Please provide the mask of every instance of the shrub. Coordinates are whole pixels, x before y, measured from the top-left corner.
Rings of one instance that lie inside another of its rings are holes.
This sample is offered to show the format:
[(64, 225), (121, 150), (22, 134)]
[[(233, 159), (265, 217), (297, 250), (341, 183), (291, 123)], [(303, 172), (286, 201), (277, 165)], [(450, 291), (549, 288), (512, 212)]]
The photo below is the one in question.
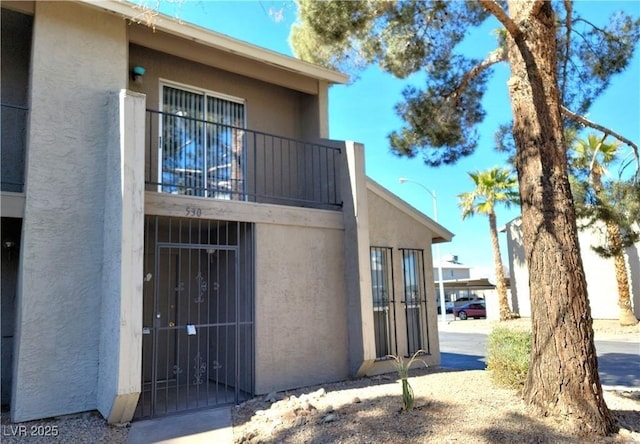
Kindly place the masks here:
[(500, 385), (512, 388), (522, 389), (526, 380), (529, 366), (531, 346), (531, 333), (527, 331), (520, 331), (502, 327), (494, 328), (488, 338), (487, 361), (487, 369), (491, 371), (492, 379)]

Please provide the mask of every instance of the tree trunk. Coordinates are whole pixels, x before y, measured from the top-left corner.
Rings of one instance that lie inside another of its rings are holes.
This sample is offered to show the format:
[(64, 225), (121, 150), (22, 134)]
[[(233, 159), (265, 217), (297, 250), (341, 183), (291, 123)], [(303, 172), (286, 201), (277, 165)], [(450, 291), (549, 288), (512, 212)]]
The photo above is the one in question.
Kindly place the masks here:
[(515, 317), (509, 306), (507, 296), (507, 291), (500, 251), (498, 238), (497, 225), (495, 213), (491, 212), (489, 214), (490, 232), (494, 257), (494, 263), (497, 283), (496, 285), (498, 296), (500, 321), (512, 319)]
[[(615, 253), (613, 257), (615, 270), (617, 288), (618, 292), (619, 322), (621, 326), (631, 326), (636, 325), (638, 321), (631, 308), (631, 302), (629, 282), (623, 250), (623, 243), (619, 226), (611, 220), (605, 221), (607, 235), (607, 239), (610, 249)], [(601, 165), (596, 162), (591, 169), (590, 176), (591, 183), (597, 197), (604, 202), (602, 195), (603, 191), (602, 176), (604, 171)]]
[(619, 228), (615, 223), (609, 221), (606, 223), (607, 235), (612, 250), (617, 251), (613, 258), (614, 262), (616, 279), (618, 294), (618, 303), (620, 311), (619, 316), (619, 321), (621, 326), (632, 326), (637, 324), (638, 320), (635, 316), (631, 308), (631, 302), (629, 281), (627, 271), (626, 263), (622, 247), (621, 235)]
[(524, 390), (525, 403), (538, 414), (566, 419), (567, 427), (576, 434), (608, 435), (616, 430), (615, 422), (603, 399), (593, 338), (592, 321), (579, 245), (575, 214), (567, 173), (567, 162), (557, 85), (556, 34), (555, 17), (550, 2), (508, 0), (510, 15), (521, 33), (508, 39), (508, 55), (511, 73), (508, 83), (514, 121), (513, 132), (517, 150), (516, 158), (522, 206), (523, 241), (529, 273), (532, 325), (532, 347), (530, 367)]

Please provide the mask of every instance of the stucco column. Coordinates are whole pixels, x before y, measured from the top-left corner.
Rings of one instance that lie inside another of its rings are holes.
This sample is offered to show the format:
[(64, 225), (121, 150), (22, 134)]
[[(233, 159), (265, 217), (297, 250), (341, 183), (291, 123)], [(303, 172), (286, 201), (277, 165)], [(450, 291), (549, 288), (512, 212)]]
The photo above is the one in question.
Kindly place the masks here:
[(343, 209), (345, 232), (345, 266), (347, 293), (350, 373), (354, 376), (364, 376), (376, 358), (373, 313), (373, 303), (371, 289), (369, 226), (364, 153), (364, 145), (347, 141), (345, 145), (345, 178), (342, 182)]
[(118, 91), (127, 84), (127, 26), (122, 18), (76, 2), (33, 2), (34, 17), (30, 72), (30, 106), (25, 157), (25, 184), (24, 215), (20, 248), (15, 321), (11, 413), (12, 421), (20, 422), (96, 409), (96, 384), (99, 368), (100, 316), (103, 281), (103, 233), (105, 206), (104, 198), (106, 153), (111, 142), (110, 113), (106, 100), (110, 92)]
[(329, 110), (328, 101), (328, 91), (329, 85), (327, 81), (323, 81), (319, 80), (318, 83), (318, 106), (319, 128), (319, 138), (329, 138), (329, 123), (328, 108)]
[(103, 265), (103, 287), (101, 311), (101, 327), (97, 403), (98, 409), (109, 423), (122, 423), (132, 420), (141, 388), (142, 311), (144, 200), (144, 163), (145, 95), (123, 90), (111, 101), (114, 111), (111, 115), (110, 127), (112, 131), (107, 155), (106, 172)]

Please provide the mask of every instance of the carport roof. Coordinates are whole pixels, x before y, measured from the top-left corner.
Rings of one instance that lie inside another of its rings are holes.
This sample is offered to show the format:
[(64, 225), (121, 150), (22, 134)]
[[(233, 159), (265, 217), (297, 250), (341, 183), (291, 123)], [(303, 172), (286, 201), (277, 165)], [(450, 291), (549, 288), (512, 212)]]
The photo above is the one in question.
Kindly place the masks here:
[[(446, 288), (462, 288), (485, 289), (493, 289), (496, 287), (495, 284), (491, 283), (488, 278), (469, 278), (467, 279), (443, 280), (443, 286)], [(507, 282), (507, 288), (509, 285), (509, 278), (506, 278)], [(435, 281), (435, 285), (439, 285), (439, 281)]]

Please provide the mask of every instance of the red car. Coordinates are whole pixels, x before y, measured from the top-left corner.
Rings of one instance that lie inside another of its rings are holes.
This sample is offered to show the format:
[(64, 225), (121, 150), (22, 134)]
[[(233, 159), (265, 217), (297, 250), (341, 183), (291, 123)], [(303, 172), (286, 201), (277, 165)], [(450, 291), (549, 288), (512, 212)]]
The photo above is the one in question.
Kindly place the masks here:
[(455, 307), (454, 308), (454, 316), (459, 318), (461, 320), (465, 320), (470, 317), (473, 318), (486, 317), (486, 306), (484, 301), (474, 301)]

